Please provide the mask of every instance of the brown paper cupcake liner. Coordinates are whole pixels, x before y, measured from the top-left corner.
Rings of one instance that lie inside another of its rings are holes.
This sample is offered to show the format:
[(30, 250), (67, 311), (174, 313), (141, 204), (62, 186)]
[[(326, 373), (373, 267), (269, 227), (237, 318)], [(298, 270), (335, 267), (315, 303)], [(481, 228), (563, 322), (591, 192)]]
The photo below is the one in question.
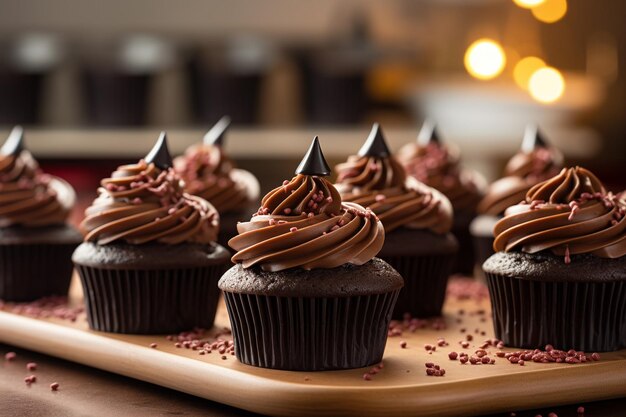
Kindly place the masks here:
[(224, 269), (223, 265), (198, 268), (149, 270), (113, 269), (105, 269), (76, 265), (84, 291), (87, 315), (90, 328), (100, 331), (129, 334), (159, 334), (172, 333), (189, 330), (195, 327), (208, 328), (212, 327), (216, 313), (220, 292), (216, 284)]
[(447, 283), (455, 258), (455, 254), (444, 254), (446, 255), (381, 257), (402, 275), (405, 283), (404, 287), (400, 292), (393, 314), (393, 319), (402, 319), (406, 313), (414, 317), (423, 318), (440, 316), (445, 298)]
[(68, 293), (73, 267), (71, 256), (77, 244), (12, 244), (10, 245), (0, 245), (0, 300), (16, 302), (29, 301), (48, 296), (64, 296)]
[(575, 349), (589, 352), (598, 351), (612, 351), (626, 347), (626, 282), (621, 281), (605, 282), (564, 282), (536, 281), (509, 277), (488, 273), (486, 275), (491, 297), (495, 336), (503, 341), (507, 346), (532, 349), (545, 347), (548, 343), (561, 350)]
[(398, 291), (361, 296), (324, 298), (282, 297), (224, 292), (233, 334), (237, 358), (243, 363), (259, 367), (285, 370), (316, 371), (365, 367), (380, 362), (384, 352), (391, 315)]

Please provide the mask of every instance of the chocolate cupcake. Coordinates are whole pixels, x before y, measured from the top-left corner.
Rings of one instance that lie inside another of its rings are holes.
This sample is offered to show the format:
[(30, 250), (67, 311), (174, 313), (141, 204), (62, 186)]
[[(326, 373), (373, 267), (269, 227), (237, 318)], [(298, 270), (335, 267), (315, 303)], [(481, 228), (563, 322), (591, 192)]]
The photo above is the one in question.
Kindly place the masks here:
[(396, 269), (404, 277), (405, 285), (398, 298), (394, 312), (394, 318), (401, 318), (407, 313), (414, 317), (428, 317), (441, 315), (448, 279), (458, 248), (457, 241), (450, 232), (453, 216), (452, 205), (443, 194), (411, 177), (408, 178), (403, 168), (389, 150), (379, 125), (375, 123), (369, 136), (357, 155), (350, 156), (347, 161), (335, 167), (338, 174), (336, 187), (344, 201), (350, 201), (370, 209), (378, 216), (385, 229), (385, 243), (378, 256)]
[(73, 269), (71, 257), (73, 251), (82, 239), (80, 233), (65, 222), (75, 202), (75, 192), (69, 184), (60, 178), (43, 173), (37, 162), (24, 146), (23, 129), (19, 126), (14, 128), (0, 151), (0, 264), (0, 299), (6, 301), (28, 301), (47, 296), (57, 295), (62, 296), (67, 294)]
[(506, 345), (527, 348), (536, 348), (551, 344), (558, 349), (571, 349), (589, 351), (610, 351), (626, 347), (626, 205), (607, 192), (601, 182), (588, 170), (577, 167), (562, 170), (557, 176), (536, 185), (529, 190), (523, 203), (508, 208), (503, 219), (496, 223), (494, 247), (496, 251), (483, 265), (490, 291), (496, 337), (503, 340)]
[(120, 166), (109, 178), (102, 180), (99, 195), (85, 212), (86, 217), (81, 224), (84, 241), (73, 254), (73, 260), (80, 275), (85, 297), (89, 326), (95, 330), (119, 333), (152, 334), (177, 332), (195, 327), (210, 328), (214, 321), (219, 295), (216, 283), (228, 264), (229, 252), (215, 242), (218, 231), (219, 215), (213, 206), (201, 198), (184, 193), (182, 181), (173, 170), (164, 132), (157, 143), (150, 153), (136, 164)]
[(374, 257), (384, 243), (384, 229), (375, 214), (354, 203), (343, 203), (336, 189), (324, 177), (330, 173), (316, 137), (292, 180), (269, 192), (262, 200), (262, 205), (250, 221), (238, 224), (239, 234), (228, 243), (238, 252), (231, 258), (236, 264), (219, 280), (219, 287), (223, 290), (233, 333), (237, 358), (243, 363), (261, 367), (288, 370), (311, 371), (365, 367), (379, 362), (382, 358), (394, 304), (403, 283), (402, 277), (385, 262)]
[(477, 210), (479, 214), (471, 223), (470, 230), (474, 239), (476, 251), (477, 265), (482, 265), (487, 258), (493, 254), (493, 227), (502, 217), (507, 208), (523, 201), (529, 188), (558, 174), (563, 166), (563, 156), (559, 151), (547, 143), (535, 125), (529, 125), (526, 129), (520, 150), (508, 162), (505, 168), (503, 177), (490, 185), (485, 195), (478, 205)]
[(204, 136), (203, 143), (194, 145), (187, 149), (184, 155), (175, 159), (174, 164), (175, 169), (185, 182), (185, 191), (191, 194), (196, 195), (208, 201), (216, 208), (220, 215), (220, 232), (217, 239), (220, 244), (226, 245), (228, 240), (237, 234), (237, 222), (248, 218), (257, 211), (260, 188), (257, 180), (250, 172), (236, 168), (234, 164), (225, 154), (223, 148), (227, 129), (230, 124), (229, 117), (224, 117)]
[(415, 143), (408, 144), (401, 148), (398, 154), (398, 159), (405, 168), (407, 173), (427, 185), (436, 189), (444, 194), (451, 201), (454, 211), (454, 218), (452, 232), (457, 239), (462, 250), (458, 253), (453, 272), (472, 275), (474, 265), (474, 253), (472, 237), (469, 232), (469, 226), (476, 214), (476, 209), (486, 190), (486, 180), (478, 172), (464, 168), (460, 165), (460, 154), (456, 148), (445, 145), (441, 141), (432, 121), (426, 121), (423, 126)]

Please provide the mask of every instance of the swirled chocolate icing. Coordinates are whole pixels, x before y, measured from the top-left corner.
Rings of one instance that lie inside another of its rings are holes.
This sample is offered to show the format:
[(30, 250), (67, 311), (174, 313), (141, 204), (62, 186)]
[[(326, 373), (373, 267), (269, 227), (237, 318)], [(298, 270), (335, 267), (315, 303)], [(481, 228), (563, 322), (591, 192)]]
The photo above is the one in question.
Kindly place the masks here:
[(174, 164), (176, 170), (185, 182), (185, 190), (192, 195), (196, 195), (210, 202), (222, 214), (241, 210), (252, 201), (258, 198), (258, 184), (247, 171), (236, 169), (234, 163), (225, 155), (221, 146), (202, 144), (197, 144), (187, 149), (184, 155), (175, 159)]
[[(368, 139), (358, 155), (350, 156), (345, 163), (337, 165), (336, 170), (338, 174), (336, 186), (344, 201), (350, 201), (370, 209), (375, 212), (383, 224), (387, 233), (399, 227), (430, 230), (438, 234), (448, 233), (452, 226), (452, 208), (448, 199), (440, 193), (412, 178), (407, 178), (404, 168), (400, 164), (389, 152), (379, 127), (375, 125)], [(378, 141), (379, 152), (373, 151)]]
[(494, 251), (520, 251), (531, 253), (549, 250), (556, 254), (564, 257), (569, 264), (571, 255), (586, 253), (605, 258), (617, 258), (626, 255), (626, 208), (612, 193), (607, 193), (603, 185), (594, 174), (584, 168), (576, 167), (563, 170), (556, 176), (532, 187), (528, 192), (524, 203), (513, 206), (506, 210), (504, 218), (497, 223), (494, 229), (495, 238)]
[(85, 212), (86, 216), (80, 226), (86, 240), (104, 245), (116, 242), (124, 242), (132, 244), (142, 244), (152, 242), (167, 244), (176, 244), (184, 242), (207, 243), (214, 242), (217, 237), (219, 217), (214, 207), (204, 199), (183, 192), (183, 184), (179, 177), (170, 166), (142, 160), (135, 164), (119, 166), (112, 174), (110, 178), (103, 179), (98, 191), (99, 195)]
[(484, 178), (476, 172), (460, 167), (460, 154), (455, 148), (451, 148), (439, 142), (434, 134), (435, 130), (431, 130), (432, 138), (423, 140), (421, 133), (418, 142), (408, 144), (402, 147), (398, 153), (397, 158), (404, 167), (407, 173), (423, 183), (440, 191), (450, 200), (455, 212), (474, 212), (485, 191), (486, 185)]
[(384, 229), (375, 214), (354, 203), (342, 203), (340, 195), (332, 184), (324, 178), (314, 174), (327, 175), (329, 171), (324, 160), (322, 165), (325, 169), (311, 171), (307, 169), (321, 164), (311, 163), (311, 155), (322, 158), (317, 137), (294, 178), (269, 192), (262, 200), (262, 205), (250, 221), (237, 224), (239, 235), (229, 240), (229, 245), (238, 252), (232, 258), (233, 262), (240, 262), (245, 269), (258, 264), (265, 271), (276, 271), (299, 267), (308, 270), (318, 268), (333, 268), (347, 263), (361, 265), (372, 259), (380, 250), (384, 242)]
[(496, 216), (502, 215), (507, 208), (524, 200), (526, 193), (533, 185), (551, 178), (559, 173), (563, 165), (563, 158), (561, 153), (554, 148), (548, 146), (543, 140), (535, 127), (529, 127), (522, 144), (522, 149), (509, 160), (505, 168), (504, 177), (492, 183), (489, 187), (486, 194), (477, 207), (479, 213)]
[(37, 227), (65, 223), (71, 209), (75, 201), (75, 191), (65, 180), (43, 173), (29, 151), (23, 148), (23, 133), (21, 128), (16, 127), (0, 152), (0, 227), (19, 225), (27, 227)]

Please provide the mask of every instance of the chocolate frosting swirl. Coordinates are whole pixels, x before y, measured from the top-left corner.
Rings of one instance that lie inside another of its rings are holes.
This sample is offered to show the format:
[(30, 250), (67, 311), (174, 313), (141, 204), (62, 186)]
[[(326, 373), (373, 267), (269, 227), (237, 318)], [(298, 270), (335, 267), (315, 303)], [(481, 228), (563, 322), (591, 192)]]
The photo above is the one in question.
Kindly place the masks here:
[(475, 171), (465, 169), (460, 166), (460, 155), (458, 151), (438, 142), (431, 142), (425, 145), (414, 143), (403, 146), (398, 153), (398, 159), (409, 174), (425, 184), (442, 192), (451, 202), (455, 212), (474, 212), (486, 189), (486, 183), (483, 177)]
[(28, 150), (22, 150), (15, 154), (0, 154), (0, 227), (19, 225), (27, 227), (36, 227), (57, 224), (64, 224), (75, 202), (75, 193), (72, 187), (65, 181), (57, 177), (45, 174), (41, 171), (37, 162)]
[(384, 229), (375, 214), (354, 203), (342, 203), (339, 194), (332, 184), (322, 177), (311, 175), (298, 174), (291, 180), (269, 192), (262, 200), (262, 205), (249, 222), (238, 223), (239, 235), (229, 240), (229, 245), (238, 252), (232, 258), (232, 262), (241, 262), (243, 267), (248, 268), (258, 264), (264, 271), (277, 271), (298, 267), (308, 270), (318, 268), (333, 268), (347, 263), (361, 265), (372, 259), (380, 250), (384, 241)]
[(221, 214), (245, 210), (246, 206), (258, 199), (259, 195), (259, 183), (250, 172), (235, 168), (234, 163), (225, 155), (221, 146), (209, 144), (197, 144), (187, 149), (184, 155), (175, 159), (174, 164), (175, 169), (185, 182), (185, 191), (211, 202)]
[(520, 151), (511, 158), (505, 168), (504, 177), (492, 183), (489, 187), (485, 196), (479, 204), (477, 209), (479, 213), (497, 216), (501, 216), (508, 207), (523, 201), (528, 190), (536, 184), (557, 175), (562, 168), (563, 162), (562, 154), (553, 148), (539, 147), (529, 152)]
[(400, 226), (415, 229), (427, 229), (439, 234), (447, 233), (451, 229), (453, 217), (451, 204), (447, 198), (437, 191), (421, 183), (413, 178), (407, 178), (404, 169), (393, 156), (382, 157), (374, 156), (355, 156), (348, 157), (347, 162), (337, 165), (338, 178), (336, 186), (344, 201), (350, 201), (368, 208), (375, 212), (384, 226), (386, 232), (390, 232)]
[(152, 242), (167, 244), (176, 244), (184, 242), (207, 243), (216, 241), (218, 229), (219, 217), (214, 207), (204, 199), (184, 193), (182, 182), (172, 168), (160, 169), (153, 163), (147, 164), (144, 159), (135, 164), (119, 166), (108, 179), (101, 180), (101, 186), (98, 190), (99, 195), (85, 212), (86, 217), (80, 226), (86, 241), (95, 242), (102, 245), (118, 242), (141, 244)]
[(494, 228), (494, 251), (520, 251), (532, 253), (548, 250), (565, 258), (568, 263), (571, 255), (586, 253), (605, 258), (617, 258), (626, 255), (626, 206), (618, 201), (614, 195), (607, 193), (604, 187), (594, 174), (584, 168), (576, 167), (562, 170), (557, 176), (533, 186), (528, 192), (524, 203), (513, 206), (506, 210), (504, 218), (498, 222)]

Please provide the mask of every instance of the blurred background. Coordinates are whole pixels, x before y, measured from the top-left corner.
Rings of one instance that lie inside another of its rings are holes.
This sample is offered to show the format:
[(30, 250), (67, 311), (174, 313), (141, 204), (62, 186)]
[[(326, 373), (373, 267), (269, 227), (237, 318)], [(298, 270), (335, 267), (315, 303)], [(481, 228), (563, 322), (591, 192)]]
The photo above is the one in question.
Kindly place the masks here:
[(240, 165), (256, 173), (265, 189), (290, 175), (294, 165), (285, 164), (299, 159), (313, 134), (319, 134), (331, 162), (338, 162), (357, 150), (373, 121), (381, 122), (394, 149), (414, 139), (424, 118), (436, 120), (445, 141), (456, 144), (462, 150), (465, 163), (482, 171), (490, 180), (500, 175), (503, 164), (518, 148), (526, 123), (538, 123), (549, 140), (564, 152), (570, 164), (582, 164), (592, 169), (614, 190), (626, 188), (624, 173), (626, 162), (626, 118), (623, 111), (626, 100), (626, 2), (619, 0), (590, 1), (580, 0), (320, 0), (313, 2), (282, 0), (187, 0), (181, 3), (167, 0), (1, 0), (0, 9), (0, 126), (5, 133), (18, 122), (26, 127), (28, 144), (45, 167), (70, 179), (79, 190), (83, 187), (93, 196), (96, 182), (119, 162), (134, 159), (150, 148), (159, 130), (167, 128), (174, 153), (180, 153), (225, 113), (232, 117), (234, 127), (227, 149)]

